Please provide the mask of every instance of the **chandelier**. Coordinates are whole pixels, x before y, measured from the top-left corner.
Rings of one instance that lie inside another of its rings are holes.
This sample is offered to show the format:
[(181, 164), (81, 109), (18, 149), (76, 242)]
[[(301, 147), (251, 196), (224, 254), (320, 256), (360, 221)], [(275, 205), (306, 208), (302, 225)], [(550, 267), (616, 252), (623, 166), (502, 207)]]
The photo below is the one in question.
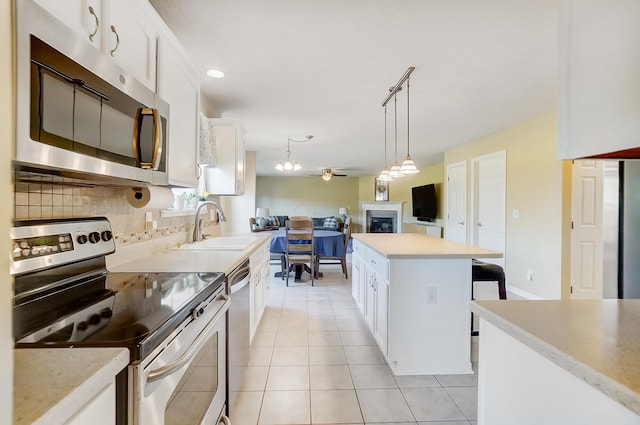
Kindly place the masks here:
[(310, 140), (314, 135), (308, 135), (302, 140), (298, 140), (287, 138), (287, 143), (286, 160), (283, 162), (278, 162), (274, 169), (281, 171), (297, 171), (303, 168), (301, 165), (295, 161), (291, 160), (290, 141), (297, 142), (305, 142)]
[[(382, 103), (385, 114), (385, 133), (384, 137), (385, 143), (385, 163), (383, 169), (378, 177), (379, 180), (388, 181), (398, 178), (404, 177), (405, 175), (419, 173), (419, 171), (416, 166), (410, 155), (410, 144), (409, 137), (410, 133), (409, 120), (410, 113), (409, 104), (409, 77), (416, 67), (409, 67), (405, 73), (394, 87), (389, 90), (390, 92)], [(407, 156), (400, 166), (397, 159), (397, 93), (402, 90), (402, 87), (405, 82), (407, 91)], [(394, 130), (395, 152), (395, 161), (390, 169), (387, 166), (387, 145), (386, 141), (387, 137), (387, 120), (386, 116), (387, 108), (387, 104), (392, 98), (394, 99)]]

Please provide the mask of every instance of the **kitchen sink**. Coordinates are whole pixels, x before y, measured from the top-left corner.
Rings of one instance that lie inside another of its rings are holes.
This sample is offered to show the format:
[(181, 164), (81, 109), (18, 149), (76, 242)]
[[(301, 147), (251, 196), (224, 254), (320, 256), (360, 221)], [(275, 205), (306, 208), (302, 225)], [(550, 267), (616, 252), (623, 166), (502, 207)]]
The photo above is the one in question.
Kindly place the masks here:
[(222, 236), (220, 237), (213, 237), (209, 239), (205, 239), (200, 241), (183, 245), (178, 249), (185, 250), (196, 250), (200, 251), (213, 250), (243, 250), (256, 240), (252, 237), (244, 237)]

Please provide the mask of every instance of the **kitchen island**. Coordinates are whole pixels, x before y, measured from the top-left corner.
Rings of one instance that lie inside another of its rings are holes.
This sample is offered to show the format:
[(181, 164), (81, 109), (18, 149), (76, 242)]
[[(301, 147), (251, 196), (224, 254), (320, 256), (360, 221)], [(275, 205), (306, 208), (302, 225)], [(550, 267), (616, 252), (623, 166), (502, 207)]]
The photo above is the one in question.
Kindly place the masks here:
[(640, 300), (616, 300), (568, 301), (477, 301), (472, 304), (472, 310), (480, 315), (478, 423), (495, 425), (508, 424), (610, 424), (623, 425), (640, 424)]
[(354, 235), (352, 266), (352, 294), (389, 365), (396, 375), (450, 374), (473, 374), (470, 358), (470, 336), (471, 320), (470, 315), (472, 258), (501, 258), (503, 253), (420, 234), (383, 234), (361, 233)]

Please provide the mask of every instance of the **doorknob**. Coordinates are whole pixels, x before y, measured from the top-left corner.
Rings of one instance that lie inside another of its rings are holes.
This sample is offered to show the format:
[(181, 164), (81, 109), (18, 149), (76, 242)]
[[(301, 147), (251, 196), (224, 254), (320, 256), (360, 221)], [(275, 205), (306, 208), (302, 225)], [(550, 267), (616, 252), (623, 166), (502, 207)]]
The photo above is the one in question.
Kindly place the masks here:
[(479, 221), (477, 225), (479, 226), (477, 227), (481, 227), (484, 225), (480, 222)]

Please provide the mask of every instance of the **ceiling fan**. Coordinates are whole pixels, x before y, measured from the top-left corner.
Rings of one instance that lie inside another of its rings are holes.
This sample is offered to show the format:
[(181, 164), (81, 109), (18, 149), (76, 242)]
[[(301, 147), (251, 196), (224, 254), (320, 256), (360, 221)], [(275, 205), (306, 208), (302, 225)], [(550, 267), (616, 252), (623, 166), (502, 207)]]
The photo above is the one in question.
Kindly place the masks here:
[(327, 181), (331, 180), (332, 177), (344, 177), (348, 176), (345, 174), (338, 174), (333, 172), (331, 168), (325, 168), (321, 170), (321, 176), (323, 180)]

